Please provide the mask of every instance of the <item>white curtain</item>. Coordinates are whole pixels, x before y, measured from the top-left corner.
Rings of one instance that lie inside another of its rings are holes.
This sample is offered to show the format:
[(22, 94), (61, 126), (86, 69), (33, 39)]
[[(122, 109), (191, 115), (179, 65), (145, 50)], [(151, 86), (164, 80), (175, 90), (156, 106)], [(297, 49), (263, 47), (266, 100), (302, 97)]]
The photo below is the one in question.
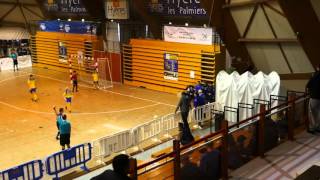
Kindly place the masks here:
[[(279, 95), (280, 91), (280, 77), (276, 72), (272, 72), (268, 75), (260, 72), (254, 75), (249, 72), (240, 75), (236, 72), (229, 74), (224, 71), (218, 73), (216, 80), (216, 99), (217, 109), (223, 111), (225, 106), (233, 107), (234, 108), (238, 108), (238, 103), (249, 104), (254, 105), (254, 99), (258, 99), (263, 100), (270, 101), (270, 95)], [(259, 110), (259, 106), (254, 106), (254, 109), (244, 108), (239, 108), (239, 117), (240, 121), (245, 119), (260, 111)], [(225, 115), (227, 120), (232, 122), (236, 122), (237, 118), (236, 113), (227, 111)], [(278, 102), (273, 102), (272, 107), (276, 106)], [(242, 105), (244, 106), (251, 107), (248, 105)]]

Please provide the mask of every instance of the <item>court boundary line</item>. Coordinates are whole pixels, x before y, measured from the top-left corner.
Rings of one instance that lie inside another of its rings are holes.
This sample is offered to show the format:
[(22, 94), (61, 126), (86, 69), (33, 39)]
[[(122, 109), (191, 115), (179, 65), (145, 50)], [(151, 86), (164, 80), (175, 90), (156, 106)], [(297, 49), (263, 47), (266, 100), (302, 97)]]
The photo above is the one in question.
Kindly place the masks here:
[[(119, 95), (128, 97), (141, 100), (150, 102), (157, 103), (168, 106), (172, 107), (176, 107), (176, 105), (169, 104), (167, 103), (159, 102), (152, 100), (144, 98), (138, 97), (131, 95), (121, 93), (108, 90), (104, 89), (99, 89), (100, 91), (107, 92)], [(39, 74), (31, 72), (33, 73), (31, 74), (34, 74), (38, 76), (43, 77), (45, 78), (54, 80), (66, 83), (69, 83), (69, 81), (62, 80), (55, 78), (44, 75)], [(94, 89), (93, 87), (82, 84), (79, 84), (79, 86), (85, 87), (90, 89)], [(24, 70), (23, 72), (25, 72)]]
[[(106, 114), (117, 113), (124, 112), (128, 112), (143, 109), (159, 105), (160, 104), (150, 104), (152, 105), (141, 106), (143, 107), (132, 108), (120, 110), (113, 111), (95, 112), (78, 112), (80, 113), (74, 112), (70, 114), (72, 115), (91, 115)], [(0, 101), (0, 104), (4, 105), (8, 107), (10, 107), (17, 110), (22, 111), (38, 114), (42, 114), (51, 115), (55, 113), (51, 112), (45, 112), (41, 111), (27, 110), (29, 109), (19, 107), (2, 101)]]
[[(72, 115), (89, 115), (108, 114), (115, 113), (128, 112), (143, 109), (155, 106), (162, 104), (158, 102), (157, 103), (140, 107), (126, 109), (111, 111), (90, 112), (78, 112), (80, 113), (73, 112)], [(0, 101), (0, 104), (20, 111), (23, 111), (31, 113), (40, 114), (51, 115), (54, 113), (50, 112), (47, 112), (31, 110), (24, 108), (22, 108), (12, 104), (4, 102), (5, 101)], [(25, 72), (25, 71), (21, 71), (25, 74), (7, 78), (0, 81), (0, 84), (10, 80), (18, 78), (29, 75), (30, 74)], [(65, 81), (42, 75), (37, 74), (37, 76), (39, 76), (45, 78), (50, 79), (61, 82), (66, 83), (68, 82), (66, 81)], [(90, 89), (94, 89), (92, 87), (84, 85), (81, 86), (86, 87)], [(150, 101), (152, 101), (151, 99)]]

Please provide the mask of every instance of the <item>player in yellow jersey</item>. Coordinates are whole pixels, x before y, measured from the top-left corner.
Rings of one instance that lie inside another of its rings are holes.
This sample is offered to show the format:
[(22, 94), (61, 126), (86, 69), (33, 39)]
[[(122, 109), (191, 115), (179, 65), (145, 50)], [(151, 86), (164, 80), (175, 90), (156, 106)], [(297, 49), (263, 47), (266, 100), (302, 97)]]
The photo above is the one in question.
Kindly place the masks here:
[(35, 78), (31, 73), (27, 82), (29, 87), (29, 91), (32, 97), (32, 101), (37, 102), (38, 98), (38, 97), (36, 93), (36, 85)]
[(92, 75), (93, 79), (93, 84), (95, 89), (98, 89), (99, 87), (99, 81), (98, 72), (95, 70)]
[(71, 114), (71, 104), (73, 95), (71, 90), (68, 88), (66, 88), (64, 93), (63, 95), (65, 99), (66, 104), (65, 109), (69, 111)]

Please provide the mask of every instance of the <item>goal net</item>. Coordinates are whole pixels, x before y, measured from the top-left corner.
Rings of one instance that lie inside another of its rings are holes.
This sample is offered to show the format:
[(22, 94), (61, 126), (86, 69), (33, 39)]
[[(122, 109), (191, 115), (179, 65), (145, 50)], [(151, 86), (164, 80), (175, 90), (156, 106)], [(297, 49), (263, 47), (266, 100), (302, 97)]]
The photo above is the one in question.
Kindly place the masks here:
[(79, 83), (82, 83), (93, 87), (94, 86), (93, 81), (94, 81), (93, 77), (96, 72), (98, 76), (98, 84), (97, 88), (102, 89), (111, 88), (113, 87), (113, 83), (111, 71), (111, 64), (110, 60), (106, 57), (102, 56), (90, 57), (86, 57), (76, 54), (78, 55), (71, 55), (70, 71), (77, 71), (78, 75), (78, 79)]

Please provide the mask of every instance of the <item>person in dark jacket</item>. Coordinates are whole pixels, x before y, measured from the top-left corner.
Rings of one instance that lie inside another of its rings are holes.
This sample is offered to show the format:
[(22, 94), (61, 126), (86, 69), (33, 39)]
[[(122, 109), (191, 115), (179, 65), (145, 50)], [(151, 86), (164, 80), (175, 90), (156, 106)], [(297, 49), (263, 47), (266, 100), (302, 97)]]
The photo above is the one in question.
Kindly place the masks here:
[(216, 149), (213, 148), (213, 143), (209, 143), (202, 156), (200, 162), (200, 170), (204, 175), (205, 173), (206, 178), (212, 180), (218, 180), (220, 176), (220, 152)]
[(113, 170), (109, 170), (111, 169), (105, 171), (101, 174), (95, 177), (91, 178), (91, 180), (131, 180), (131, 179), (128, 175), (130, 167), (130, 163), (129, 156), (124, 154), (121, 154), (113, 158), (112, 162)]
[(309, 121), (309, 127), (308, 132), (313, 134), (316, 132), (320, 132), (320, 63), (312, 77), (307, 84), (307, 90), (310, 94), (310, 98), (309, 107), (311, 115)]
[(184, 155), (184, 157), (182, 157), (181, 162), (182, 165), (180, 175), (181, 173), (180, 179), (183, 180), (202, 180), (204, 179), (204, 175), (203, 174), (200, 170), (198, 166), (190, 161), (190, 157), (188, 155)]
[(182, 137), (183, 137), (181, 141), (182, 145), (187, 144), (193, 141), (194, 140), (194, 136), (193, 138), (188, 122), (188, 119), (189, 111), (191, 107), (191, 101), (192, 99), (190, 95), (186, 92), (183, 92), (182, 91), (180, 100), (175, 111), (176, 114), (179, 109), (180, 109), (182, 121), (183, 121), (183, 128)]

